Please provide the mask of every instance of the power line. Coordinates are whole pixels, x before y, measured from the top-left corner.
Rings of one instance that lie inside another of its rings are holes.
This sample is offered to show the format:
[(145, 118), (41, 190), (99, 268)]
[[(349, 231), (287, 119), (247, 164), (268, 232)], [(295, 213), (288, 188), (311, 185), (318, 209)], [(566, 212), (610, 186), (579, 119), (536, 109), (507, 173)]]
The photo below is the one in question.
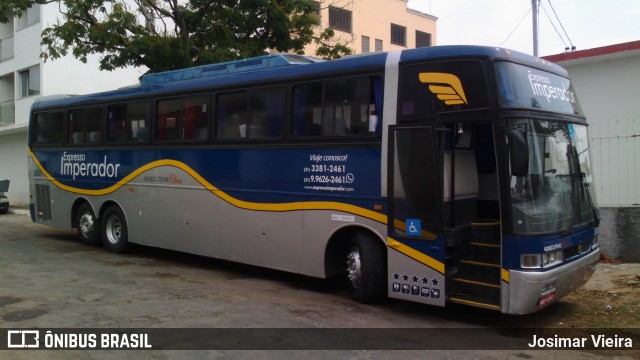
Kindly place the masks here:
[(565, 35), (571, 46), (571, 50), (575, 50), (576, 48), (572, 42), (570, 38), (567, 33), (567, 32), (559, 18), (556, 11), (551, 2), (551, 0), (548, 0), (549, 5), (550, 5), (552, 10), (562, 29)]
[(556, 27), (554, 23), (550, 17), (544, 6), (542, 6), (542, 8), (550, 23), (564, 45), (566, 50), (570, 49), (569, 48), (566, 42)]
[(516, 26), (511, 32), (503, 41), (499, 46), (502, 47), (502, 46), (513, 34), (527, 17), (531, 11), (533, 9), (529, 8), (528, 10), (517, 25)]

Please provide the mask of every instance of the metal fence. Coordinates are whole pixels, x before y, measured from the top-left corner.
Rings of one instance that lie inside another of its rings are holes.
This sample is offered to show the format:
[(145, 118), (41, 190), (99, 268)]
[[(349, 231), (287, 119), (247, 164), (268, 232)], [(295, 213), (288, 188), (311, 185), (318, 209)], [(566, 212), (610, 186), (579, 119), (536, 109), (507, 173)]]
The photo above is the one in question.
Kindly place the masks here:
[(625, 206), (640, 205), (640, 119), (621, 119), (605, 122), (594, 123), (590, 126), (591, 152), (596, 181), (598, 201), (600, 206)]

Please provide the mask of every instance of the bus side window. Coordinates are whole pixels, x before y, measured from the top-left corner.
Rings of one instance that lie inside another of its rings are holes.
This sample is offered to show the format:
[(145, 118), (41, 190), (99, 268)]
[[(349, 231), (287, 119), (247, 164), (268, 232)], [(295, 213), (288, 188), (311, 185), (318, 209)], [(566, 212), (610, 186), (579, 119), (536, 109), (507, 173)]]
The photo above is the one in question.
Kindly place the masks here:
[(183, 112), (184, 118), (182, 134), (183, 140), (208, 140), (208, 103), (209, 101), (208, 96), (199, 96), (197, 97), (191, 97), (183, 99)]
[(312, 84), (296, 86), (293, 91), (294, 131), (294, 135), (299, 136), (317, 136), (321, 135), (322, 123), (322, 84)]
[(145, 101), (110, 105), (107, 108), (107, 126), (106, 141), (110, 143), (145, 142), (149, 141), (149, 131), (148, 127), (150, 114), (149, 111), (149, 103)]
[(35, 119), (34, 133), (33, 134), (35, 140), (35, 144), (44, 146), (49, 145), (61, 145), (63, 138), (63, 130), (64, 114), (61, 112), (53, 112), (36, 114)]
[(293, 95), (294, 116), (294, 136), (349, 136), (366, 134), (369, 130), (368, 123), (370, 116), (375, 109), (376, 100), (371, 89), (372, 83), (369, 78), (358, 78), (295, 86)]
[(266, 88), (250, 92), (249, 101), (250, 113), (247, 137), (252, 138), (280, 138), (282, 134), (285, 109), (285, 93), (284, 88)]
[(247, 92), (243, 91), (241, 92), (227, 93), (219, 95), (217, 101), (217, 115), (216, 119), (217, 123), (216, 129), (217, 133), (217, 138), (224, 139), (238, 139), (247, 137), (247, 111), (248, 99)]
[(68, 113), (67, 123), (68, 135), (67, 142), (71, 144), (98, 143), (102, 141), (102, 108), (94, 107), (96, 108), (83, 108), (70, 110)]
[(127, 108), (127, 104), (121, 104), (119, 105), (112, 105), (108, 106), (107, 111), (107, 128), (106, 141), (111, 143), (116, 142), (121, 143), (127, 141), (126, 114)]
[(169, 100), (163, 100), (158, 102), (157, 109), (157, 114), (155, 132), (155, 139), (162, 141), (177, 141), (180, 137), (181, 119), (182, 101), (179, 99), (171, 99)]

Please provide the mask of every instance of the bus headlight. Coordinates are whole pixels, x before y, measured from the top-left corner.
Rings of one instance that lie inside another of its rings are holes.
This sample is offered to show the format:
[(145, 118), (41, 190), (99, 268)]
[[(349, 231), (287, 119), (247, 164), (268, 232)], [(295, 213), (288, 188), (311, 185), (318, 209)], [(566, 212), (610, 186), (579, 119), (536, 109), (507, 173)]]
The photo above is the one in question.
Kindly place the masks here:
[(541, 266), (541, 255), (539, 254), (522, 254), (521, 259), (521, 267), (524, 268), (540, 268)]
[(542, 254), (542, 266), (543, 268), (552, 266), (563, 262), (563, 254), (562, 250), (558, 250), (556, 251), (550, 252)]
[(553, 266), (559, 264), (563, 262), (563, 254), (562, 249), (558, 250), (541, 254), (522, 254), (521, 259), (521, 267), (529, 269), (540, 268), (545, 268)]

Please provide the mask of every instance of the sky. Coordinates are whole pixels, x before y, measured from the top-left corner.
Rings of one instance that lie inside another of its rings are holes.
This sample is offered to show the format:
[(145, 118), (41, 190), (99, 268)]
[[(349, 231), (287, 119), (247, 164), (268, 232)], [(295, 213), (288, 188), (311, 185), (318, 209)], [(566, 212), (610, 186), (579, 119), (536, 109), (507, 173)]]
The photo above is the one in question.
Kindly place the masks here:
[[(577, 50), (582, 50), (632, 41), (640, 40), (640, 0), (540, 0), (541, 6), (539, 13), (539, 56), (551, 55), (565, 52), (565, 46), (575, 46)], [(408, 0), (409, 7), (438, 17), (436, 39), (437, 45), (446, 45), (463, 44), (498, 46), (533, 54), (532, 5), (532, 0)], [(551, 19), (557, 31), (552, 27)]]

